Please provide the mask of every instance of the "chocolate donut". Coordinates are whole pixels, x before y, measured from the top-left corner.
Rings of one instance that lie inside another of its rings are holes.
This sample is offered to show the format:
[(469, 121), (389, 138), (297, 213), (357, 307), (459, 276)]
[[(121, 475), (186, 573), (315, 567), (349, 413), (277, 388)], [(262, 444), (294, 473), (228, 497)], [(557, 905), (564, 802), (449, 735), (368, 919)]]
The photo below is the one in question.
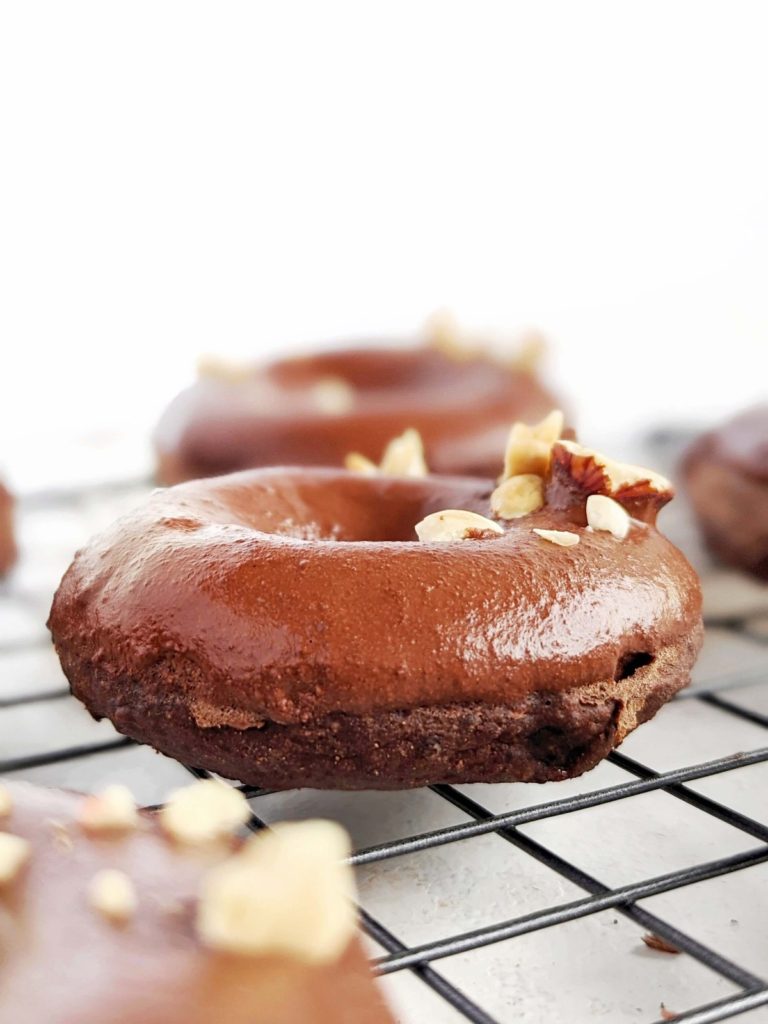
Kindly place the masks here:
[[(264, 953), (211, 946), (205, 923), (248, 877), (247, 851), (232, 855), (232, 843), (183, 844), (164, 834), (157, 815), (126, 816), (123, 800), (121, 815), (82, 813), (94, 799), (60, 791), (10, 783), (0, 788), (0, 799), (6, 813), (0, 816), (0, 1020), (28, 1024), (200, 1024), (392, 1024), (353, 933), (339, 956), (313, 963), (289, 953), (290, 936), (280, 938), (287, 951)], [(268, 913), (275, 912), (267, 891), (274, 882), (274, 864), (260, 864), (246, 898), (255, 903), (262, 893)], [(294, 858), (311, 872), (312, 857), (294, 849)], [(107, 806), (112, 797), (95, 798)]]
[(688, 493), (705, 540), (712, 553), (727, 563), (768, 581), (768, 403), (746, 410), (718, 428), (700, 437), (688, 451), (683, 464), (683, 473)]
[(265, 366), (234, 369), (219, 365), (209, 366), (196, 383), (176, 397), (162, 416), (154, 436), (160, 482), (171, 483), (267, 465), (338, 465), (352, 448), (377, 461), (388, 439), (409, 427), (416, 428), (422, 436), (430, 466), (438, 473), (495, 476), (508, 427), (513, 419), (537, 418), (553, 406), (553, 400), (526, 362), (502, 361), (483, 352), (441, 345), (406, 348), (354, 348), (280, 360)]
[(517, 424), (510, 436), (502, 485), (476, 478), (394, 478), (326, 469), (263, 469), (175, 486), (154, 496), (78, 552), (54, 599), (49, 625), (72, 690), (96, 717), (108, 716), (119, 730), (180, 760), (264, 787), (398, 788), (438, 782), (545, 781), (575, 776), (591, 767), (686, 683), (702, 637), (699, 581), (683, 556), (654, 527), (656, 512), (672, 495), (667, 482), (650, 472), (613, 462), (570, 441), (558, 441), (550, 417), (535, 429)]
[(14, 563), (17, 556), (17, 551), (14, 537), (13, 522), (13, 509), (14, 501), (9, 491), (0, 482), (0, 577), (7, 573)]

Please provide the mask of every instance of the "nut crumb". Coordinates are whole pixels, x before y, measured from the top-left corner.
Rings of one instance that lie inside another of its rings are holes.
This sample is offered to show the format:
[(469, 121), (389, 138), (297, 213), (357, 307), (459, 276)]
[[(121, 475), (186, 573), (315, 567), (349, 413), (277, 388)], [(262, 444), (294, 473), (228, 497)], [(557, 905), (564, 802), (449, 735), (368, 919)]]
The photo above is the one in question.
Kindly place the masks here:
[(7, 787), (0, 785), (0, 818), (9, 816), (13, 808), (13, 803), (11, 795)]
[(248, 955), (282, 954), (309, 963), (326, 963), (337, 959), (346, 947), (355, 929), (354, 888), (351, 868), (344, 861), (350, 850), (347, 834), (335, 823), (317, 820), (278, 824), (271, 830), (253, 836), (239, 852), (208, 872), (204, 879), (197, 915), (197, 930), (202, 941), (211, 948)]
[(523, 336), (516, 351), (509, 361), (513, 368), (529, 374), (534, 374), (542, 363), (547, 351), (547, 341), (543, 334), (537, 329), (529, 329)]
[(425, 460), (422, 439), (417, 429), (409, 428), (388, 443), (378, 467), (371, 460), (359, 453), (355, 452), (348, 454), (345, 459), (345, 465), (348, 470), (366, 475), (378, 475), (408, 477), (422, 477), (427, 475), (429, 471)]
[(10, 883), (15, 879), (31, 854), (31, 846), (28, 841), (18, 836), (7, 833), (0, 833), (0, 886)]
[(660, 1013), (661, 1019), (666, 1021), (670, 1021), (678, 1019), (678, 1014), (668, 1009), (663, 1002), (660, 1005)]
[(235, 788), (215, 779), (205, 779), (173, 791), (159, 813), (161, 826), (172, 839), (191, 844), (204, 844), (230, 836), (249, 819), (250, 810), (244, 795)]
[(508, 478), (495, 489), (491, 495), (490, 502), (492, 511), (500, 518), (508, 520), (521, 517), (536, 511), (542, 507), (544, 502), (542, 477), (532, 474), (520, 474)]
[(371, 460), (359, 453), (355, 452), (350, 452), (345, 458), (345, 468), (352, 472), (370, 476), (377, 475), (379, 471), (379, 467)]
[(128, 831), (137, 828), (139, 820), (136, 802), (130, 789), (124, 785), (114, 784), (106, 787), (97, 793), (84, 797), (78, 809), (77, 819), (82, 828), (93, 833)]
[(631, 522), (629, 514), (617, 501), (605, 495), (599, 494), (592, 494), (586, 500), (586, 514), (589, 527), (596, 531), (610, 533), (614, 538), (621, 540), (625, 539), (629, 533)]
[(498, 524), (483, 516), (468, 510), (446, 509), (427, 516), (414, 527), (420, 542), (450, 542), (471, 539), (482, 539), (502, 535), (504, 531)]
[(90, 881), (88, 888), (88, 900), (91, 907), (110, 921), (125, 922), (135, 914), (137, 901), (134, 885), (131, 880), (124, 872), (114, 869), (104, 869), (97, 872)]
[(338, 416), (350, 412), (355, 404), (355, 395), (352, 386), (343, 378), (336, 376), (328, 376), (318, 380), (312, 388), (312, 398), (315, 406), (320, 412), (330, 416)]
[(253, 368), (249, 364), (229, 358), (219, 356), (212, 354), (204, 354), (197, 359), (197, 374), (199, 378), (211, 378), (234, 383), (244, 381), (253, 375)]
[(468, 361), (482, 354), (482, 349), (477, 342), (473, 342), (468, 334), (461, 329), (456, 318), (452, 312), (445, 309), (441, 309), (432, 314), (427, 320), (422, 330), (427, 344), (441, 353), (448, 358), (458, 362)]
[(544, 540), (559, 546), (567, 547), (571, 547), (578, 544), (580, 539), (578, 534), (568, 531), (562, 531), (534, 528), (532, 532)]
[(511, 426), (504, 458), (504, 468), (499, 484), (514, 476), (524, 474), (545, 475), (549, 467), (553, 446), (561, 436), (564, 424), (563, 413), (559, 410), (553, 410), (542, 421), (531, 426), (518, 421)]
[(642, 940), (646, 946), (654, 950), (670, 954), (679, 954), (680, 950), (676, 947), (659, 936), (652, 933), (647, 933), (642, 935)]

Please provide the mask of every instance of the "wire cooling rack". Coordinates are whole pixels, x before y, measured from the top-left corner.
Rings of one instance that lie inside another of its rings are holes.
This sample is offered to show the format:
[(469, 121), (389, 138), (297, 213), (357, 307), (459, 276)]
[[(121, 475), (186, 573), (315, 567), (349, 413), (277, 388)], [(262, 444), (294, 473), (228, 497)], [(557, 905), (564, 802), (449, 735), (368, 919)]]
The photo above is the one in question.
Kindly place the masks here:
[[(768, 792), (765, 775), (754, 780), (743, 772), (768, 761), (768, 634), (762, 618), (743, 612), (720, 617), (714, 625), (721, 647), (703, 680), (670, 708), (688, 732), (704, 714), (708, 733), (721, 748), (718, 756), (668, 767), (670, 755), (631, 757), (629, 742), (581, 781), (543, 786), (433, 786), (427, 791), (399, 794), (393, 816), (387, 794), (279, 794), (241, 786), (253, 809), (249, 827), (257, 831), (276, 818), (318, 813), (342, 817), (352, 803), (369, 824), (397, 833), (360, 845), (351, 859), (361, 881), (361, 921), (381, 976), (417, 979), (400, 997), (403, 1022), (503, 1024), (508, 1021), (670, 1020), (702, 1024), (748, 1015), (750, 1021), (768, 1019), (768, 960), (743, 952), (765, 941), (765, 874), (750, 874), (768, 861), (768, 824), (759, 799), (748, 800), (748, 814), (738, 793)], [(91, 723), (69, 695), (42, 626), (52, 591), (76, 544), (143, 492), (135, 486), (117, 484), (42, 493), (23, 501), (20, 515), (24, 553), (21, 567), (0, 591), (0, 773), (89, 788), (123, 775), (126, 751), (147, 752), (102, 724)], [(711, 924), (681, 925), (701, 906), (720, 908), (733, 927), (741, 914), (757, 913), (757, 932), (742, 939), (734, 956)], [(152, 755), (152, 766), (139, 775), (144, 792), (164, 791), (168, 769), (204, 777), (207, 773)], [(650, 794), (662, 799), (673, 825), (643, 836)], [(703, 894), (703, 884), (736, 876), (748, 880), (736, 896)], [(615, 985), (617, 974), (625, 987), (645, 973), (653, 990), (642, 1006), (635, 990), (622, 1002)], [(748, 780), (727, 799), (717, 799), (701, 789), (724, 777)], [(728, 829), (729, 840), (717, 856), (707, 856), (711, 831)], [(657, 845), (671, 851), (675, 868), (657, 873), (643, 868), (658, 863)], [(599, 921), (608, 940), (586, 937), (568, 925)], [(618, 847), (594, 874), (585, 864), (594, 852), (607, 850)], [(584, 816), (606, 813), (614, 806), (622, 809), (615, 825)], [(643, 727), (643, 750), (656, 754), (652, 723)], [(519, 944), (540, 935), (546, 940), (518, 957)], [(558, 981), (557, 965), (573, 961), (576, 973)], [(462, 902), (444, 890), (459, 877)], [(631, 936), (609, 937), (620, 923), (629, 923)], [(402, 934), (390, 909), (401, 906)], [(432, 858), (421, 870), (412, 866), (417, 858)], [(551, 830), (566, 823), (576, 826), (562, 834)], [(463, 868), (449, 866), (461, 852)], [(497, 952), (491, 962), (480, 958), (490, 950)], [(693, 973), (677, 966), (687, 958)], [(558, 999), (546, 995), (559, 985)]]

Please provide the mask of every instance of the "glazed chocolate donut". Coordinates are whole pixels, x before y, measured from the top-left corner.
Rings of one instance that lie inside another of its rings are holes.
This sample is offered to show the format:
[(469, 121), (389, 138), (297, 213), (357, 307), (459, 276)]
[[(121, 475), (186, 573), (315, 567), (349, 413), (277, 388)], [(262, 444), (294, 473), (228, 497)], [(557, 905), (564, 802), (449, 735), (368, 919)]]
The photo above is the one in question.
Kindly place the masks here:
[(452, 477), (392, 478), (326, 469), (264, 469), (175, 486), (154, 496), (80, 551), (56, 593), (49, 624), (72, 690), (96, 717), (108, 716), (119, 730), (181, 760), (263, 787), (399, 788), (438, 782), (545, 781), (575, 776), (591, 767), (687, 682), (701, 639), (701, 596), (697, 578), (684, 558), (654, 527), (656, 510), (672, 496), (666, 481), (551, 436), (552, 417), (536, 428), (515, 427), (509, 440), (504, 483)]
[(706, 542), (711, 551), (724, 562), (744, 570), (768, 581), (768, 403), (743, 412), (720, 427), (700, 437), (689, 450), (684, 460), (683, 472), (689, 496)]
[(13, 498), (7, 489), (0, 482), (0, 577), (7, 573), (14, 563), (17, 556), (17, 551), (14, 537), (13, 522)]
[[(123, 800), (121, 815), (103, 814), (99, 830), (83, 828), (83, 809), (95, 799), (20, 783), (0, 786), (0, 799), (7, 813), (0, 817), (0, 1020), (28, 1024), (209, 1024), (393, 1024), (374, 985), (357, 939), (351, 933), (341, 954), (329, 961), (311, 962), (288, 953), (212, 948), (201, 939), (201, 923), (221, 910), (215, 906), (249, 876), (239, 855), (232, 856), (229, 842), (190, 846), (165, 836), (155, 815), (141, 813), (130, 825)], [(249, 897), (254, 903), (274, 881), (274, 866), (264, 865), (260, 874), (253, 872)], [(309, 871), (313, 862), (308, 853), (294, 852), (294, 858)], [(265, 913), (275, 911), (267, 896)], [(108, 791), (95, 801), (109, 802)], [(99, 818), (89, 811), (92, 826)]]
[(370, 459), (378, 460), (388, 439), (409, 427), (416, 428), (423, 438), (430, 466), (438, 473), (496, 475), (509, 423), (515, 418), (536, 418), (551, 409), (554, 402), (529, 366), (493, 358), (485, 353), (425, 346), (405, 349), (378, 348), (329, 351), (312, 356), (284, 359), (265, 366), (236, 371), (212, 367), (196, 383), (176, 397), (162, 417), (155, 433), (159, 482), (170, 483), (266, 465), (339, 465), (350, 450), (357, 450)]

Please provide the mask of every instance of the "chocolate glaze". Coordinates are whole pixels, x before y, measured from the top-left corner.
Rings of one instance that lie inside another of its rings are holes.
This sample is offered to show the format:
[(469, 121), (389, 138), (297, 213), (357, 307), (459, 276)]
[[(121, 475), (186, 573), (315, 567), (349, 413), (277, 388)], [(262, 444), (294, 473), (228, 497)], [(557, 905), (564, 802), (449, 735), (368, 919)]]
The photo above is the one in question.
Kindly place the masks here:
[[(338, 470), (264, 469), (181, 485), (158, 493), (79, 551), (55, 597), (49, 623), (58, 652), (76, 692), (148, 677), (160, 662), (173, 659), (177, 670), (166, 677), (167, 700), (182, 699), (200, 727), (252, 728), (263, 723), (306, 724), (336, 711), (361, 715), (470, 702), (511, 705), (528, 694), (614, 681), (624, 657), (633, 652), (655, 653), (699, 630), (701, 597), (697, 578), (683, 556), (650, 524), (634, 523), (626, 541), (584, 529), (584, 509), (544, 510), (506, 524), (503, 537), (443, 544), (417, 543), (413, 525), (433, 510), (462, 507), (488, 516), (491, 482), (467, 478), (403, 479), (359, 476)], [(566, 550), (533, 535), (532, 527), (579, 530), (581, 543)]]
[[(352, 942), (339, 962), (313, 968), (287, 958), (230, 956), (201, 948), (193, 929), (193, 908), (202, 873), (226, 855), (227, 846), (189, 850), (170, 843), (146, 814), (140, 831), (121, 836), (90, 838), (76, 824), (77, 795), (20, 784), (7, 783), (15, 804), (11, 816), (0, 821), (0, 828), (28, 839), (34, 850), (20, 876), (0, 891), (0, 1020), (28, 1024), (183, 1024), (354, 1024), (391, 1024), (392, 1020), (375, 988), (357, 941)], [(86, 890), (93, 875), (104, 867), (123, 869), (134, 882), (138, 898), (137, 915), (123, 925), (110, 924), (87, 905)]]
[(745, 411), (718, 428), (700, 437), (686, 454), (683, 465), (683, 473), (690, 499), (709, 548), (721, 560), (768, 580), (768, 403)]
[[(429, 468), (439, 473), (498, 475), (509, 425), (515, 419), (535, 421), (558, 404), (532, 373), (481, 355), (459, 361), (427, 346), (419, 348), (348, 349), (283, 360), (255, 369), (241, 381), (205, 376), (175, 398), (164, 414), (155, 432), (159, 479), (167, 483), (265, 465), (340, 465), (352, 449), (377, 462), (389, 440), (410, 426), (421, 431)], [(340, 378), (353, 387), (354, 407), (342, 414), (324, 414), (314, 405), (312, 387), (327, 377)]]
[(17, 556), (17, 551), (14, 537), (13, 522), (13, 498), (6, 488), (0, 482), (0, 576), (4, 575), (13, 565)]
[(768, 402), (744, 411), (727, 422), (722, 426), (706, 435), (705, 445), (712, 459), (726, 464), (759, 480), (768, 482)]

